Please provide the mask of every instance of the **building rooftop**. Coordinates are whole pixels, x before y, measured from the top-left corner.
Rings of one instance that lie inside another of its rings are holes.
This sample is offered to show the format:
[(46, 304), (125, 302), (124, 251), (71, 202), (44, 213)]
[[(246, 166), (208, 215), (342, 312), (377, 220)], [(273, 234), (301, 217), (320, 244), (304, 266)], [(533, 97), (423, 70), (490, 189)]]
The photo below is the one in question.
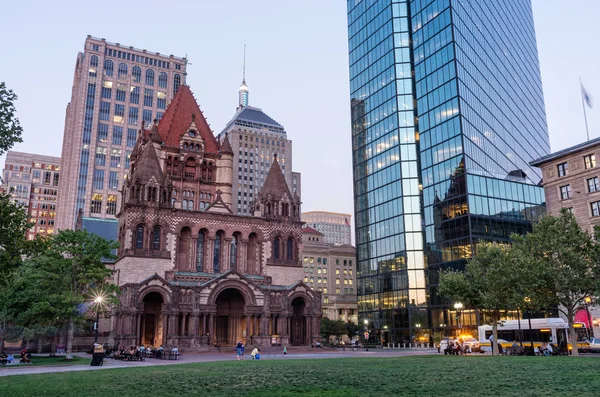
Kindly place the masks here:
[(267, 129), (272, 132), (285, 133), (284, 127), (261, 110), (258, 108), (248, 106), (239, 108), (234, 116), (224, 129), (225, 132), (233, 125), (243, 126), (251, 128), (258, 128)]
[(306, 227), (302, 229), (302, 233), (323, 235), (324, 234), (310, 227)]
[(599, 137), (573, 146), (550, 154), (542, 157), (529, 163), (530, 165), (538, 167), (547, 162), (558, 159), (577, 152), (586, 150), (597, 145), (600, 145), (600, 137)]

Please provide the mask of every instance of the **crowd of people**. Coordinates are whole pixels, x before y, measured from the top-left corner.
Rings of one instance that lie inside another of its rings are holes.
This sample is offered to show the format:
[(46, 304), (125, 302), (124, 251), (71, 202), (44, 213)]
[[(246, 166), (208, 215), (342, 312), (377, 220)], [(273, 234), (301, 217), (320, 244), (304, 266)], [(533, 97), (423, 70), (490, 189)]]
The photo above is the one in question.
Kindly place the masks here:
[[(161, 344), (158, 348), (154, 348), (150, 346), (145, 347), (142, 345), (138, 346), (132, 346), (129, 348), (125, 348), (124, 346), (120, 346), (116, 349), (111, 351), (107, 351), (107, 356), (111, 358), (130, 361), (141, 360), (147, 358), (151, 358), (164, 359), (167, 354)], [(179, 351), (177, 347), (171, 349), (170, 353), (178, 355)]]

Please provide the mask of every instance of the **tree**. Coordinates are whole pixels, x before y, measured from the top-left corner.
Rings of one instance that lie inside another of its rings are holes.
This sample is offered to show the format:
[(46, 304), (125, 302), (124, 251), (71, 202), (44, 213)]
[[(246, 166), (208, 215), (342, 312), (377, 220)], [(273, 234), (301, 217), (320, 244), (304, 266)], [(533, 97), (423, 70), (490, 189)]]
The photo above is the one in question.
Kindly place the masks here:
[[(522, 272), (519, 268), (520, 261), (512, 255), (511, 250), (509, 246), (486, 243), (481, 243), (476, 246), (476, 255), (468, 261), (464, 272), (449, 270), (440, 270), (438, 293), (454, 301), (458, 301), (487, 314), (491, 321), (494, 341), (498, 341), (497, 328), (503, 315), (509, 310), (515, 309), (522, 298), (520, 294), (521, 284), (520, 276)], [(498, 354), (497, 343), (492, 343), (493, 354)]]
[(7, 89), (4, 82), (0, 82), (0, 156), (10, 149), (16, 142), (22, 142), (22, 128), (20, 125), (19, 121), (15, 116), (16, 109), (13, 102), (17, 100), (17, 95), (11, 90)]
[(30, 242), (26, 238), (26, 232), (33, 224), (29, 221), (26, 209), (22, 204), (13, 201), (10, 193), (0, 192), (0, 291), (4, 291), (0, 296), (0, 349), (3, 349), (5, 340), (10, 330), (12, 323), (12, 319), (9, 314), (8, 305), (9, 294), (6, 292), (12, 277), (12, 273), (17, 267), (21, 265), (23, 257), (44, 249), (44, 239), (36, 239)]
[(595, 232), (596, 238), (579, 226), (574, 216), (564, 208), (558, 216), (546, 216), (533, 226), (532, 232), (524, 236), (513, 236), (513, 249), (522, 260), (523, 264), (530, 269), (527, 279), (526, 293), (531, 303), (537, 307), (546, 308), (556, 306), (566, 317), (568, 321), (573, 355), (578, 355), (576, 332), (573, 325), (575, 313), (583, 305), (586, 297), (594, 298), (598, 296), (600, 285), (600, 245), (597, 240), (600, 230), (597, 225)]
[(323, 337), (329, 342), (329, 338), (332, 336), (340, 337), (347, 333), (346, 324), (341, 320), (331, 320), (324, 316), (321, 321), (321, 333)]
[(346, 322), (346, 335), (351, 339), (357, 337), (360, 333), (362, 329), (360, 326), (351, 321)]
[(67, 357), (71, 358), (74, 325), (83, 319), (86, 310), (83, 304), (91, 302), (91, 293), (95, 290), (102, 289), (109, 296), (118, 290), (113, 284), (105, 284), (112, 272), (103, 264), (102, 259), (112, 259), (111, 250), (117, 249), (117, 243), (105, 240), (99, 236), (83, 231), (62, 230), (51, 239), (49, 247), (45, 252), (39, 253), (18, 268), (12, 283), (11, 300), (10, 308), (18, 324), (27, 328), (52, 327), (67, 328)]

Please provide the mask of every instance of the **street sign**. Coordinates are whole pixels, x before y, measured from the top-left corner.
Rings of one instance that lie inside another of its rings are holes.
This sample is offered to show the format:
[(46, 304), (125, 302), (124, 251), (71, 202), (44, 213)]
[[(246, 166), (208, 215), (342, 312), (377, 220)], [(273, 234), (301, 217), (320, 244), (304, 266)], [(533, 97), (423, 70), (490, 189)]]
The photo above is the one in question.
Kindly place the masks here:
[(368, 340), (369, 338), (369, 332), (364, 332), (364, 336), (365, 340)]

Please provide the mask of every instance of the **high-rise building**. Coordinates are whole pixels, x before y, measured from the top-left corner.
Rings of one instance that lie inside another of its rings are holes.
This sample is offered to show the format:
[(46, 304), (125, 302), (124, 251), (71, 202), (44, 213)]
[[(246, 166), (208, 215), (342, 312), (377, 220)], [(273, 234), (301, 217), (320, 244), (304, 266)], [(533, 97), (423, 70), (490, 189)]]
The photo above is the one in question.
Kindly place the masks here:
[(543, 210), (543, 192), (537, 185), (542, 175), (528, 162), (549, 153), (549, 144), (532, 11), (530, 0), (426, 0), (348, 0), (348, 20), (358, 286), (359, 321), (368, 320), (374, 336), (395, 343), (431, 336), (431, 331), (458, 332), (460, 327), (475, 327), (480, 320), (473, 310), (467, 309), (457, 314), (451, 303), (436, 294), (437, 273), (440, 268), (462, 269), (479, 241), (508, 241), (510, 233), (526, 231)]
[(185, 84), (186, 62), (184, 58), (139, 49), (88, 36), (85, 42), (84, 51), (77, 55), (71, 101), (67, 105), (62, 155), (62, 188), (58, 194), (57, 227), (61, 229), (74, 229), (79, 210), (83, 209), (83, 218), (92, 230), (110, 228), (116, 232), (116, 211), (120, 206), (120, 189), (130, 163), (130, 155), (135, 145), (138, 134), (143, 122), (147, 127), (156, 119), (160, 120), (166, 108), (180, 85)]
[(287, 135), (284, 127), (258, 108), (248, 106), (249, 100), (249, 90), (244, 77), (239, 92), (239, 101), (236, 113), (217, 138), (222, 142), (227, 135), (234, 153), (233, 174), (233, 191), (232, 210), (238, 215), (252, 215), (252, 204), (263, 185), (273, 158), (276, 155), (281, 166), (285, 180), (292, 194), (297, 194), (299, 198), (301, 192), (300, 179), (300, 173), (292, 173), (292, 141), (287, 139)]
[(52, 235), (55, 230), (55, 218), (61, 166), (61, 159), (57, 157), (36, 154), (8, 151), (3, 172), (3, 190), (12, 195), (15, 201), (21, 203), (27, 210), (30, 220), (34, 224), (27, 232), (26, 238), (32, 239), (37, 235)]
[(316, 230), (324, 235), (324, 242), (337, 245), (351, 245), (351, 215), (331, 212), (319, 211), (302, 212), (302, 221), (306, 222), (306, 226)]

